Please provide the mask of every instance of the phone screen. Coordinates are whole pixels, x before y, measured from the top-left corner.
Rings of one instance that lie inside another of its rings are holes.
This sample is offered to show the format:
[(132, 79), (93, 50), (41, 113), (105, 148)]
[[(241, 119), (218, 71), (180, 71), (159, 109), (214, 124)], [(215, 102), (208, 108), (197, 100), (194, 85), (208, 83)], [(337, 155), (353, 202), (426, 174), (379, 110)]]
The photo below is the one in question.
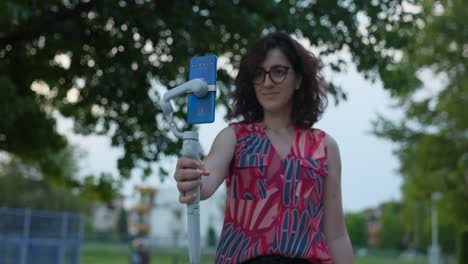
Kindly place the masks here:
[(188, 99), (188, 104), (187, 123), (192, 124), (210, 123), (214, 122), (216, 93), (216, 79), (217, 57), (214, 55), (206, 55), (208, 56), (192, 57), (190, 61), (190, 69), (189, 78), (190, 80), (198, 78), (202, 78), (207, 82), (209, 89), (206, 95), (202, 97), (198, 97), (193, 94), (189, 94)]

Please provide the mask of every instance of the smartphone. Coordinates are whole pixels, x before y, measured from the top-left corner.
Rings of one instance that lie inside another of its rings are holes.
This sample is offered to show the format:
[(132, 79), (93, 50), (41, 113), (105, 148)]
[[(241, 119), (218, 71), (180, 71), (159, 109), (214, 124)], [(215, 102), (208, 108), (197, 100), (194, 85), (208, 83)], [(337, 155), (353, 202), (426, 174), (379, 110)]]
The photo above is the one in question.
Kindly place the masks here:
[(208, 55), (204, 56), (200, 56), (192, 57), (190, 61), (189, 78), (190, 80), (198, 78), (203, 78), (207, 83), (209, 87), (207, 94), (202, 97), (198, 97), (193, 94), (188, 94), (188, 104), (187, 123), (192, 124), (210, 123), (214, 122), (216, 93), (216, 80), (217, 58), (215, 55)]

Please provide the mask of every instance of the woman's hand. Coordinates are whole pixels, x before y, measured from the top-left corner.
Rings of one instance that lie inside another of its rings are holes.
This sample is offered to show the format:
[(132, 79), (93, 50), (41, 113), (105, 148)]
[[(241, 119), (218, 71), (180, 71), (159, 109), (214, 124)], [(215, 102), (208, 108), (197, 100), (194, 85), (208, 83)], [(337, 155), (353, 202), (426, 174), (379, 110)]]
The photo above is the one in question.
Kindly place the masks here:
[(196, 198), (196, 193), (190, 193), (188, 192), (202, 185), (202, 181), (201, 177), (210, 175), (209, 171), (205, 169), (203, 162), (195, 160), (188, 158), (183, 157), (178, 160), (174, 177), (177, 182), (177, 187), (180, 193), (179, 198), (180, 203), (191, 204)]

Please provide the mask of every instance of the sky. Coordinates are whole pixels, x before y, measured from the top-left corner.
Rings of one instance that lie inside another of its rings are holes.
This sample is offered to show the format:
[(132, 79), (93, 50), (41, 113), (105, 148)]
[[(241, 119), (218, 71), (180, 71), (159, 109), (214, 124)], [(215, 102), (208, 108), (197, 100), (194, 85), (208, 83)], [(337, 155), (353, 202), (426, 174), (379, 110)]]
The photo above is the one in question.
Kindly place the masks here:
[[(402, 114), (392, 108), (392, 102), (388, 92), (383, 89), (379, 81), (373, 83), (363, 78), (356, 70), (354, 66), (350, 64), (346, 72), (338, 74), (324, 71), (325, 80), (331, 80), (342, 87), (348, 95), (348, 99), (336, 105), (333, 99), (329, 97), (329, 105), (322, 118), (315, 126), (331, 135), (338, 143), (340, 150), (342, 165), (342, 179), (343, 207), (345, 212), (354, 212), (375, 207), (386, 201), (402, 199), (400, 188), (403, 181), (398, 173), (398, 160), (392, 152), (396, 147), (394, 143), (378, 138), (370, 133), (372, 128), (371, 121), (377, 118), (377, 112), (395, 121), (402, 118)], [(78, 145), (87, 153), (85, 159), (81, 161), (82, 174), (106, 172), (118, 175), (117, 160), (123, 153), (122, 149), (110, 147), (110, 139), (103, 136), (82, 136), (73, 134), (71, 120), (60, 119), (58, 125), (59, 131), (68, 137), (71, 143)], [(217, 111), (214, 123), (200, 125), (200, 142), (206, 154), (217, 133), (227, 125), (223, 120), (223, 112)], [(144, 181), (137, 176), (125, 184), (122, 191), (124, 195), (131, 196), (134, 186), (140, 184), (159, 186), (175, 186), (175, 182), (172, 178), (173, 170), (169, 170), (169, 178), (162, 184), (156, 175), (151, 176)], [(175, 157), (167, 161), (169, 168), (174, 168)]]

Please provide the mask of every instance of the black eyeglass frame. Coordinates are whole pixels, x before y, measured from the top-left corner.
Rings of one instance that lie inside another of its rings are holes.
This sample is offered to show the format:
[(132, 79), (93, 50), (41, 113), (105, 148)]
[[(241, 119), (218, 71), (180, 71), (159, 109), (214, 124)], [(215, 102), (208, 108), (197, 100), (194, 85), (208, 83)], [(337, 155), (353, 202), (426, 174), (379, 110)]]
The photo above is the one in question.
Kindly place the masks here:
[[(274, 65), (268, 71), (261, 67), (257, 67), (256, 70), (256, 72), (261, 69), (263, 77), (261, 81), (255, 81), (256, 77), (255, 79), (256, 74), (254, 74), (253, 81), (253, 83), (258, 85), (264, 83), (267, 75), (268, 75), (271, 81), (275, 84), (279, 84), (283, 82), (287, 77), (288, 73), (288, 71), (290, 68), (289, 66), (281, 65)], [(275, 81), (270, 73), (274, 70), (280, 68), (285, 70), (285, 73), (283, 79), (280, 81)]]

